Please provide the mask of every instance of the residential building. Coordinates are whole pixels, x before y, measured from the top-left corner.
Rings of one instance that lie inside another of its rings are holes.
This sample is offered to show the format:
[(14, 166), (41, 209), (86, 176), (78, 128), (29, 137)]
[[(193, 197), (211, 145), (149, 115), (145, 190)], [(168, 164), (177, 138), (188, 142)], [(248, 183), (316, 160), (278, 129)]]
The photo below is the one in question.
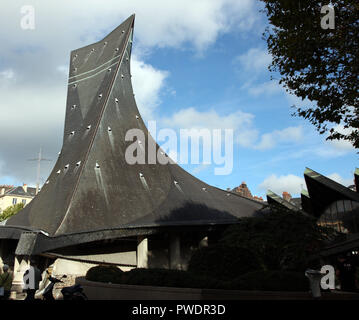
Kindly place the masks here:
[(28, 187), (27, 184), (23, 184), (23, 186), (13, 187), (15, 186), (4, 185), (0, 185), (0, 213), (10, 206), (20, 203), (23, 203), (25, 206), (35, 197), (36, 193), (36, 188)]

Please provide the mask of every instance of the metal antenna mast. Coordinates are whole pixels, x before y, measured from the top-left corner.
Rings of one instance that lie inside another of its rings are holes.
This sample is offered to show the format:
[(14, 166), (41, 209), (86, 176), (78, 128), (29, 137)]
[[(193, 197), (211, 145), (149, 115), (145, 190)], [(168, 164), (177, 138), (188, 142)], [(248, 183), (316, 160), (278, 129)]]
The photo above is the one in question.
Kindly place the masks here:
[(38, 162), (37, 167), (37, 172), (36, 189), (36, 194), (38, 194), (40, 182), (40, 175), (41, 161), (53, 161), (50, 159), (42, 158), (42, 149), (40, 146), (40, 152), (39, 150), (38, 158), (30, 159), (27, 160), (30, 161), (36, 161)]

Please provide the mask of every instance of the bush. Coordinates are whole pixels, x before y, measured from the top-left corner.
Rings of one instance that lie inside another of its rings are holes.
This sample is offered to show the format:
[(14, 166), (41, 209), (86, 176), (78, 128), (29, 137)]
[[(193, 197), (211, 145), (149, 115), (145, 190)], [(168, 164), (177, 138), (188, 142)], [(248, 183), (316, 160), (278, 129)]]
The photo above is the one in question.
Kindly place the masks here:
[(309, 284), (308, 280), (303, 273), (279, 271), (258, 271), (250, 272), (235, 279), (225, 281), (185, 271), (162, 269), (146, 269), (138, 268), (127, 272), (123, 272), (119, 269), (115, 267), (99, 266), (90, 269), (86, 275), (86, 279), (90, 281), (104, 282), (108, 283), (119, 284), (138, 285), (175, 287), (182, 288), (222, 289), (233, 290), (248, 290), (271, 291), (309, 291)]
[(0, 215), (0, 222), (8, 219), (12, 216), (16, 214), (21, 210), (24, 208), (24, 203), (21, 202), (21, 203), (16, 204), (8, 207), (4, 210), (3, 211)]
[(86, 276), (85, 275), (86, 280), (93, 281), (109, 283), (109, 282), (114, 283), (120, 283), (123, 273), (125, 273), (118, 268), (114, 266), (97, 266), (91, 268), (87, 271)]
[(205, 247), (198, 250), (193, 254), (189, 263), (188, 271), (192, 272), (192, 273), (210, 278), (221, 280), (229, 280), (237, 278), (251, 271), (260, 269), (260, 264), (254, 254), (250, 250), (245, 248), (231, 247), (220, 245), (215, 245), (213, 246)]
[(231, 289), (246, 290), (276, 291), (309, 291), (309, 280), (305, 277), (304, 273), (299, 272), (279, 271), (255, 271), (246, 274), (236, 279), (229, 285)]
[(223, 287), (222, 282), (196, 275), (186, 271), (163, 269), (147, 269), (137, 268), (127, 272), (123, 272), (114, 267), (109, 267), (97, 266), (99, 267), (94, 267), (89, 270), (86, 275), (86, 279), (90, 281), (105, 282), (110, 282), (114, 284), (142, 285), (153, 286), (181, 287), (184, 288), (219, 288)]
[(264, 211), (256, 216), (244, 218), (236, 225), (229, 226), (225, 231), (219, 243), (228, 247), (237, 247), (246, 248), (254, 252), (263, 270), (281, 270), (302, 271), (307, 268), (310, 258), (318, 252), (322, 246), (324, 246), (326, 240), (332, 238), (332, 232), (326, 228), (318, 226), (314, 218), (276, 206), (271, 206), (269, 211)]
[(121, 284), (138, 285), (161, 286), (173, 287), (192, 288), (217, 288), (221, 287), (221, 282), (214, 279), (209, 279), (205, 277), (195, 275), (189, 272), (177, 270), (161, 269), (145, 269), (137, 268), (139, 269), (134, 269), (128, 272), (125, 272), (121, 280)]

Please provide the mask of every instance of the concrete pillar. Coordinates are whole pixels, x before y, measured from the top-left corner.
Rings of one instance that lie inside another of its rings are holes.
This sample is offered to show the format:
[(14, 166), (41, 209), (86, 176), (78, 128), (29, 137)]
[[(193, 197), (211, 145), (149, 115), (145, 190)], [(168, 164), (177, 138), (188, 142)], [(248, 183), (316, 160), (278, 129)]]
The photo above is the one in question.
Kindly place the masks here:
[(15, 256), (14, 269), (14, 276), (12, 288), (12, 291), (21, 292), (22, 292), (23, 286), (23, 276), (25, 272), (30, 266), (30, 262), (28, 258), (28, 257), (19, 256)]
[(181, 253), (180, 238), (178, 235), (172, 234), (170, 236), (169, 256), (169, 263), (170, 269), (181, 270), (182, 268)]
[(139, 236), (137, 241), (137, 267), (140, 268), (148, 268), (148, 238), (140, 236)]

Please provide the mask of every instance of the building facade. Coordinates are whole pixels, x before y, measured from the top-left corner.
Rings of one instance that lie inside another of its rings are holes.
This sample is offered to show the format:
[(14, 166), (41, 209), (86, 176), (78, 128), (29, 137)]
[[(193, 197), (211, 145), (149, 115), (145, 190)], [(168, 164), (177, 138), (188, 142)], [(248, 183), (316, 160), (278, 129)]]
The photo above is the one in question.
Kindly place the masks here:
[(27, 186), (27, 184), (23, 184), (23, 186), (19, 186), (17, 187), (5, 185), (0, 185), (0, 214), (7, 208), (14, 205), (21, 203), (25, 206), (30, 203), (35, 196), (36, 194), (36, 188), (30, 187)]

